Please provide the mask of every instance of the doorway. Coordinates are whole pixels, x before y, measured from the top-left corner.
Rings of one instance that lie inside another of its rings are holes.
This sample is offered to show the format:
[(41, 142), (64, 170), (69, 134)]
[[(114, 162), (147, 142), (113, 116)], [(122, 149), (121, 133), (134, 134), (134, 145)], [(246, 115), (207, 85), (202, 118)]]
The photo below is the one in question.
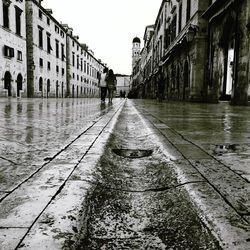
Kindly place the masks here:
[(11, 75), (9, 71), (7, 71), (4, 76), (4, 89), (8, 90), (8, 97), (11, 97), (12, 96), (11, 87)]
[(18, 74), (17, 79), (17, 97), (20, 97), (20, 93), (23, 88), (22, 89), (22, 84), (23, 78), (21, 74)]
[(186, 59), (184, 66), (184, 77), (183, 92), (183, 100), (186, 100), (187, 98), (187, 93), (189, 85), (189, 65), (187, 60)]

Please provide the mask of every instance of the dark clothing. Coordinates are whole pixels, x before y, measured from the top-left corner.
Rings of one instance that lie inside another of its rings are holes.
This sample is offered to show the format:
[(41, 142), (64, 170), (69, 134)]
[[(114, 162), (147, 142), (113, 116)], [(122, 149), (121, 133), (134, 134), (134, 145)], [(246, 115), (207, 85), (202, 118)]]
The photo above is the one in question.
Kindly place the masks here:
[(101, 101), (105, 101), (105, 100), (107, 93), (107, 87), (101, 87)]

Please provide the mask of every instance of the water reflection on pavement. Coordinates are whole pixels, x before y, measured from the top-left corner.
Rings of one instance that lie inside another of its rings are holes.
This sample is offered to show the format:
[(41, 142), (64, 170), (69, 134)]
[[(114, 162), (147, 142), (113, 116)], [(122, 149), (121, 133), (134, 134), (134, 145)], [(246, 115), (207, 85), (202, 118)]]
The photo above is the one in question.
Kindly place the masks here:
[[(1, 166), (0, 171), (0, 191), (5, 192), (10, 190), (33, 172), (43, 164), (44, 159), (52, 156), (71, 141), (79, 134), (87, 128), (94, 120), (108, 112), (112, 105), (104, 104), (100, 104), (100, 99), (9, 99), (0, 99), (0, 162)], [(120, 100), (115, 100), (113, 105), (114, 107)]]

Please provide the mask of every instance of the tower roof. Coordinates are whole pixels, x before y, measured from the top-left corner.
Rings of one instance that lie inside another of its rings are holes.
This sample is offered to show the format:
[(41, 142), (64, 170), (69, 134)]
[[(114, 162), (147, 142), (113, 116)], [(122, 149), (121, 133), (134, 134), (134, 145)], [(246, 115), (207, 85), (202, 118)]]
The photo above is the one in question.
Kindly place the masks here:
[(133, 40), (133, 43), (141, 43), (140, 39), (137, 37), (136, 36)]

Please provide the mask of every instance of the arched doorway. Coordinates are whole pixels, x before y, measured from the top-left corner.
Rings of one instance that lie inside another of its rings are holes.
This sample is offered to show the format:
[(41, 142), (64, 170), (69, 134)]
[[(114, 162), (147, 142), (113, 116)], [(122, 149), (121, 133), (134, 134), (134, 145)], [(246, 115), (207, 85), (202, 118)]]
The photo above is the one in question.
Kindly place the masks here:
[(57, 80), (56, 82), (56, 98), (58, 98), (59, 94), (59, 84)]
[(18, 74), (17, 79), (16, 83), (17, 81), (17, 97), (20, 97), (20, 92), (23, 88), (22, 87), (23, 78), (21, 74)]
[(11, 75), (9, 71), (7, 71), (6, 73), (5, 71), (4, 80), (4, 89), (7, 89), (8, 91), (8, 95), (9, 97), (12, 96), (11, 89)]
[(41, 92), (41, 96), (43, 96), (43, 79), (41, 76), (39, 79), (39, 91)]
[(48, 78), (47, 83), (47, 99), (49, 97), (50, 87), (50, 80)]
[(184, 77), (183, 92), (183, 100), (187, 99), (187, 90), (189, 86), (189, 65), (187, 59), (184, 64), (184, 73), (183, 71)]

